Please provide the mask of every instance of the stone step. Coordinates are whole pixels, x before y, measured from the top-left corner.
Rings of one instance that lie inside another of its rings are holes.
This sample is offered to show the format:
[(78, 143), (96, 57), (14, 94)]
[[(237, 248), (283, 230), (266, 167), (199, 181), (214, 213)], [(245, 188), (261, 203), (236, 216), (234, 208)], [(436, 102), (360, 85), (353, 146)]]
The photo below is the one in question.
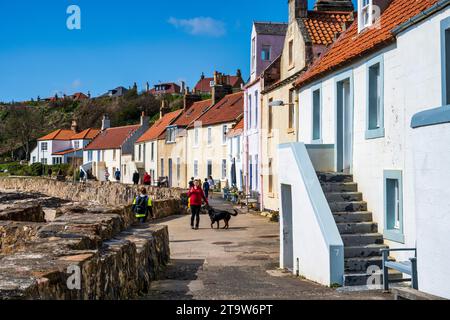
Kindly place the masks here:
[(325, 193), (334, 192), (356, 192), (358, 191), (358, 187), (357, 183), (351, 182), (346, 182), (342, 183), (321, 183), (321, 187)]
[(347, 273), (347, 271), (354, 272), (367, 272), (368, 268), (372, 266), (375, 266), (381, 269), (382, 267), (382, 257), (380, 256), (377, 256), (373, 257), (362, 257), (348, 258), (344, 259), (344, 268)]
[[(380, 277), (379, 279), (379, 283), (368, 282), (369, 277), (373, 276), (373, 274), (368, 274), (364, 272), (359, 272), (345, 273), (344, 276), (344, 286), (355, 286), (372, 285), (379, 284), (379, 285), (383, 284), (383, 276), (381, 268), (380, 271), (375, 274)], [(403, 274), (395, 270), (389, 269), (389, 280), (398, 280), (403, 278)]]
[(335, 202), (354, 201), (361, 201), (363, 200), (362, 193), (358, 192), (331, 192), (329, 193), (325, 193), (325, 195), (326, 199), (330, 202)]
[(330, 172), (332, 173), (318, 173), (318, 177), (320, 182), (325, 183), (346, 182), (353, 182), (353, 175), (349, 174), (339, 173)]
[(362, 234), (345, 234), (341, 235), (341, 237), (343, 241), (345, 247), (350, 246), (362, 246), (372, 244), (382, 244), (384, 243), (383, 239), (383, 235), (378, 233), (366, 233)]
[(344, 202), (330, 202), (329, 205), (331, 211), (334, 212), (352, 212), (363, 211), (367, 211), (367, 202), (363, 201), (348, 201)]
[(338, 229), (341, 234), (357, 234), (370, 233), (374, 233), (378, 232), (378, 224), (373, 222), (353, 222), (351, 223), (337, 223), (337, 225)]
[(372, 212), (366, 211), (357, 211), (355, 212), (334, 212), (333, 215), (336, 222), (337, 223), (342, 223), (361, 222), (372, 222), (373, 220)]
[(344, 250), (344, 257), (347, 258), (364, 257), (381, 256), (381, 254), (380, 250), (383, 249), (387, 249), (388, 247), (387, 245), (381, 244), (370, 244), (372, 245), (357, 246), (353, 246), (345, 247)]

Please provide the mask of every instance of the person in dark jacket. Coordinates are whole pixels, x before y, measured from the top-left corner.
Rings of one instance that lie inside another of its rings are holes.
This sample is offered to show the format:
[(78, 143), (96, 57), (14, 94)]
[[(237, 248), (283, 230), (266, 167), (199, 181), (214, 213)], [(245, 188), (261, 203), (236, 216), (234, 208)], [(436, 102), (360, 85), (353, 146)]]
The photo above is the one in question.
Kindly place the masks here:
[[(194, 180), (194, 186), (189, 190), (188, 195), (191, 211), (192, 215), (191, 216), (191, 228), (196, 230), (199, 228), (200, 216), (200, 212), (202, 203), (202, 199), (208, 206), (208, 199), (206, 198), (200, 185), (202, 181), (198, 180)], [(194, 219), (196, 223), (194, 229)]]
[(191, 180), (189, 182), (189, 189), (194, 187), (194, 177), (191, 177)]
[(210, 185), (207, 178), (205, 178), (205, 180), (203, 184), (203, 191), (206, 198), (208, 198), (210, 187)]
[(152, 199), (148, 196), (147, 191), (145, 187), (141, 187), (140, 189), (139, 187), (139, 194), (134, 200), (132, 206), (132, 211), (134, 212), (136, 219), (141, 223), (145, 223), (147, 220), (149, 214), (153, 220), (154, 219), (152, 203)]
[(135, 171), (133, 174), (132, 178), (134, 185), (138, 185), (139, 184), (140, 176), (138, 172), (139, 171)]

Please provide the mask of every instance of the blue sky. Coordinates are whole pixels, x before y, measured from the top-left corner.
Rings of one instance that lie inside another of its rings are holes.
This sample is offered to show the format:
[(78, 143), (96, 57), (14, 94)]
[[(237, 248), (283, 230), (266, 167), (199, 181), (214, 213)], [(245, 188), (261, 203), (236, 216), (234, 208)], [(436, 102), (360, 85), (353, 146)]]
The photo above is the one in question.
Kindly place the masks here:
[[(90, 90), (94, 96), (120, 85), (128, 87), (137, 82), (140, 90), (148, 80), (150, 85), (160, 82), (185, 80), (192, 88), (203, 71), (209, 76), (215, 70), (234, 74), (238, 68), (242, 70), (245, 80), (248, 76), (249, 62), (249, 43), (252, 21), (287, 21), (287, 0), (234, 0), (222, 1), (200, 0), (193, 1), (135, 0), (122, 1), (116, 0), (35, 0), (31, 1), (0, 1), (0, 101), (20, 101), (32, 98), (52, 96), (57, 92), (70, 93)], [(68, 30), (66, 26), (68, 5), (77, 4), (81, 10), (81, 30)]]

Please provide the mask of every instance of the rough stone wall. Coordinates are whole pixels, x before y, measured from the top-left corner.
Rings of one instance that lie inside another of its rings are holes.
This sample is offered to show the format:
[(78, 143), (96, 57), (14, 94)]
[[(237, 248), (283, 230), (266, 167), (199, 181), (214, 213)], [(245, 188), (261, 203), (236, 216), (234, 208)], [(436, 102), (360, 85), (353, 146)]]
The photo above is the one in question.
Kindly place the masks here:
[(39, 203), (26, 203), (28, 204), (23, 204), (16, 206), (13, 208), (8, 208), (4, 210), (0, 210), (0, 221), (11, 221), (34, 222), (45, 222), (45, 215), (43, 209)]
[[(146, 224), (135, 226), (131, 225), (133, 218), (128, 208), (116, 209), (72, 207), (64, 209), (63, 215), (46, 225), (36, 225), (35, 229), (25, 234), (24, 238), (29, 237), (20, 250), (0, 253), (0, 299), (131, 299), (148, 290), (151, 282), (168, 261), (170, 255), (168, 230), (166, 226), (153, 226)], [(71, 289), (67, 284), (73, 274), (69, 272), (69, 267), (80, 269), (80, 288)], [(14, 229), (19, 230), (23, 223), (15, 222), (2, 222), (0, 226), (9, 230), (4, 233), (11, 234)]]
[[(62, 182), (51, 179), (43, 178), (21, 177), (0, 177), (0, 189), (9, 190), (14, 190), (24, 192), (36, 192), (63, 199), (80, 202), (87, 201), (110, 206), (116, 206), (127, 205), (131, 203), (137, 194), (137, 186), (114, 183), (90, 182), (86, 184), (66, 182)], [(186, 190), (180, 189), (147, 187), (147, 190), (154, 200), (179, 199)]]
[(18, 222), (10, 221), (0, 221), (0, 255), (11, 254), (20, 250), (24, 248), (27, 242), (28, 242), (35, 238), (39, 230), (44, 224), (42, 223)]

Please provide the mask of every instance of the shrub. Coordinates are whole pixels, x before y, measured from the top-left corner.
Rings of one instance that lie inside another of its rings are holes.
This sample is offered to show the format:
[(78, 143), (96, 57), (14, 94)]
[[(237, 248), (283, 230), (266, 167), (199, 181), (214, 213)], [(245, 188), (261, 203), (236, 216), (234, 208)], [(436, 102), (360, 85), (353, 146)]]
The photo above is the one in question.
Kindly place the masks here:
[(40, 163), (35, 163), (30, 166), (29, 171), (32, 176), (41, 176), (43, 172), (43, 165)]

